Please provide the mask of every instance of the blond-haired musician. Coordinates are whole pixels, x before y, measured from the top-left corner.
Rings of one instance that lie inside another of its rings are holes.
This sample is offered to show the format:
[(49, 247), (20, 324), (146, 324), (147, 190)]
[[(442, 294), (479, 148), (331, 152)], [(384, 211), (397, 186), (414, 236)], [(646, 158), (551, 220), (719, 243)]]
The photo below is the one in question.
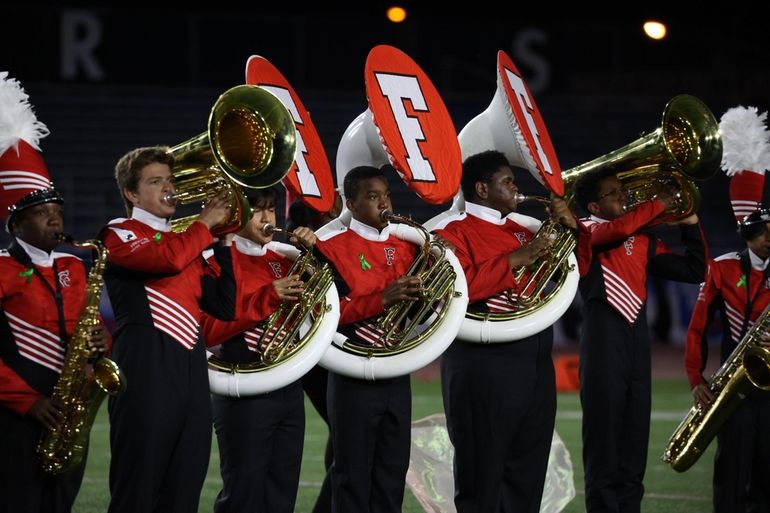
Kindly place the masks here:
[(201, 252), (215, 241), (211, 229), (230, 215), (226, 196), (217, 196), (204, 207), (197, 219), (182, 233), (172, 232), (170, 220), (176, 205), (168, 200), (175, 191), (171, 169), (174, 161), (163, 146), (132, 149), (116, 164), (116, 181), (130, 217), (115, 219), (102, 229), (100, 237), (109, 251), (105, 282), (117, 323), (114, 341), (114, 358), (124, 373), (128, 384), (125, 391), (109, 400), (111, 456), (109, 512), (145, 513), (159, 508), (182, 512), (197, 511), (200, 493), (207, 470), (211, 441), (211, 408), (205, 346), (198, 335), (202, 309), (226, 319), (235, 315), (235, 284), (229, 250), (218, 245), (214, 253), (222, 271), (218, 280), (204, 273), (207, 267)]

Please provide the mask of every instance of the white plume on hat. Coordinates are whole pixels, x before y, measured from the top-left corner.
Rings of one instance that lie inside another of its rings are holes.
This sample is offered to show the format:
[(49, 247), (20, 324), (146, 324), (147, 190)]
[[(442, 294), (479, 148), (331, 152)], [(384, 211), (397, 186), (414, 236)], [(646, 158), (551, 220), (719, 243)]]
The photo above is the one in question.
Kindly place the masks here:
[(759, 113), (757, 107), (747, 107), (739, 106), (728, 109), (722, 116), (719, 125), (723, 146), (722, 168), (728, 176), (732, 176), (743, 171), (752, 171), (759, 174), (764, 174), (770, 167), (770, 134), (765, 124), (767, 117), (767, 112)]
[(17, 79), (8, 78), (8, 72), (0, 71), (0, 155), (10, 148), (17, 146), (20, 138), (40, 152), (39, 141), (49, 134), (48, 127), (37, 119), (28, 100), (28, 96)]

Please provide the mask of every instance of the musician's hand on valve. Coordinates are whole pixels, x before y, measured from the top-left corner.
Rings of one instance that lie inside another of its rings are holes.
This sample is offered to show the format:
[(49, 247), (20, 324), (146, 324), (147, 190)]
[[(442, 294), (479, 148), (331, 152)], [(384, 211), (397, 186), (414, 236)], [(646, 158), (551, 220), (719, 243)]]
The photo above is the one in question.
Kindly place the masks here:
[(402, 276), (389, 284), (380, 294), (383, 304), (387, 308), (400, 301), (405, 300), (414, 301), (420, 299), (423, 288), (422, 280), (420, 276)]
[(318, 239), (314, 232), (308, 227), (301, 226), (293, 230), (289, 238), (289, 242), (295, 245), (300, 244), (306, 248), (310, 248), (314, 246)]
[(203, 208), (197, 219), (197, 220), (202, 222), (210, 229), (223, 222), (229, 217), (231, 208), (230, 201), (230, 194), (226, 191), (221, 191), (218, 195), (211, 199)]
[(551, 218), (565, 226), (571, 229), (577, 229), (577, 222), (572, 212), (569, 208), (566, 201), (562, 198), (558, 197), (553, 197), (547, 210)]
[(47, 397), (40, 397), (30, 408), (27, 412), (27, 416), (32, 418), (39, 422), (45, 427), (50, 430), (54, 429), (59, 425), (63, 418), (63, 406), (60, 401)]
[(273, 281), (273, 287), (281, 300), (293, 301), (299, 299), (304, 289), (304, 284), (298, 275), (292, 275)]
[(702, 383), (695, 386), (692, 391), (694, 399), (695, 406), (706, 406), (712, 403), (715, 398), (713, 393), (707, 385)]
[(549, 238), (541, 237), (532, 240), (517, 250), (508, 255), (508, 260), (511, 268), (514, 268), (531, 264), (547, 253), (552, 242)]

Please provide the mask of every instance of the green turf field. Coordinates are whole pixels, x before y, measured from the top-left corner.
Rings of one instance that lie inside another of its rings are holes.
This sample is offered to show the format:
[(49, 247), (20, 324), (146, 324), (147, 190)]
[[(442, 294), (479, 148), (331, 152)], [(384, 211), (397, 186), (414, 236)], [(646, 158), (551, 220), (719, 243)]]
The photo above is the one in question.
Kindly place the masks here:
[[(686, 473), (678, 474), (660, 461), (659, 457), (668, 438), (690, 405), (691, 397), (685, 381), (658, 380), (653, 383), (653, 409), (649, 459), (645, 482), (646, 494), (642, 506), (642, 512), (659, 513), (679, 513), (702, 512), (710, 510), (713, 445), (702, 459)], [(100, 412), (92, 432), (90, 453), (85, 479), (74, 509), (75, 513), (105, 512), (108, 501), (108, 479), (109, 459), (108, 426), (105, 405)], [(306, 400), (307, 424), (300, 487), (296, 509), (298, 513), (311, 511), (323, 477), (323, 456), (327, 433), (326, 426)], [(577, 394), (559, 394), (556, 426), (558, 432), (570, 451), (574, 468), (577, 496), (564, 511), (570, 513), (584, 512), (580, 428), (580, 406)], [(439, 382), (413, 380), (413, 420), (442, 411)], [(199, 512), (211, 512), (213, 502), (221, 484), (218, 468), (218, 452), (214, 444), (207, 477), (201, 499)], [(423, 511), (407, 490), (403, 511), (407, 513), (419, 513)]]

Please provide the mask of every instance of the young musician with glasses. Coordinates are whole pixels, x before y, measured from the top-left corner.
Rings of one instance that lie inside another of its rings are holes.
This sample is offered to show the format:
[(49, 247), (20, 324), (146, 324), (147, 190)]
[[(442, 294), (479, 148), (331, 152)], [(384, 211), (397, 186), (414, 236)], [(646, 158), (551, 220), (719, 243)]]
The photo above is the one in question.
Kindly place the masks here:
[(676, 198), (669, 192), (662, 189), (657, 198), (627, 209), (628, 195), (614, 168), (606, 168), (583, 176), (575, 183), (575, 197), (578, 204), (591, 215), (581, 221), (590, 231), (592, 255), (587, 273), (580, 281), (584, 322), (580, 340), (580, 369), (583, 422), (582, 426), (586, 508), (588, 512), (603, 511), (638, 512), (643, 494), (642, 482), (646, 467), (651, 405), (650, 348), (646, 309), (646, 283), (648, 274), (671, 280), (693, 283), (701, 283), (705, 270), (705, 247), (697, 216), (693, 214), (678, 222), (685, 255), (673, 254), (659, 239), (644, 230), (671, 206)]
[[(696, 405), (708, 407), (716, 398), (702, 374), (708, 359), (707, 331), (714, 318), (719, 315), (722, 327), (720, 363), (724, 363), (770, 302), (770, 210), (762, 208), (745, 217), (740, 223), (738, 231), (746, 246), (743, 251), (728, 253), (709, 261), (706, 279), (697, 300), (688, 329), (685, 351), (685, 367)], [(769, 512), (770, 508), (770, 495), (766, 482), (770, 466), (770, 393), (751, 388), (736, 410), (728, 417), (717, 435), (717, 449), (714, 461), (713, 484), (713, 513)], [(766, 335), (762, 335), (758, 344), (770, 350), (770, 342)]]

